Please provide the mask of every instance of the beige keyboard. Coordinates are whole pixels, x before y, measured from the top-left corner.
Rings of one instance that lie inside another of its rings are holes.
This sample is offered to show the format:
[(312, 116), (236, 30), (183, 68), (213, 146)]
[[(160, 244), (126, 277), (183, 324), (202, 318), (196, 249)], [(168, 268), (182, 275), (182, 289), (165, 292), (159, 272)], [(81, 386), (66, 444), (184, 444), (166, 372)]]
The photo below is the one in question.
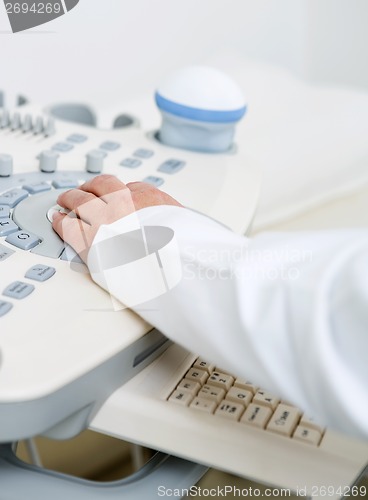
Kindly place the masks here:
[(321, 443), (325, 429), (293, 405), (262, 389), (250, 382), (233, 376), (203, 359), (198, 357), (183, 378), (176, 384), (174, 389), (168, 398), (168, 401), (184, 406), (188, 406), (195, 410), (212, 414), (245, 425), (251, 426), (271, 432), (312, 445), (317, 446)]
[(280, 488), (288, 488), (294, 492), (306, 491), (313, 499), (326, 498), (326, 488), (329, 487), (329, 500), (337, 500), (342, 496), (341, 491), (350, 492), (366, 469), (368, 462), (368, 442), (351, 438), (335, 432), (328, 428), (324, 429), (293, 406), (247, 381), (238, 379), (175, 344), (169, 347), (161, 356), (111, 395), (90, 424), (91, 429), (213, 467), (261, 483)]

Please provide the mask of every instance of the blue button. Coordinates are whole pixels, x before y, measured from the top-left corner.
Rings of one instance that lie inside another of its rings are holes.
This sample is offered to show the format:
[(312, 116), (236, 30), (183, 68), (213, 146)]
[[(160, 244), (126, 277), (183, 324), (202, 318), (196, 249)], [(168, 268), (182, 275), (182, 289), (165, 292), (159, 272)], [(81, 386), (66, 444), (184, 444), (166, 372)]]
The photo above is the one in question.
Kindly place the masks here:
[(23, 282), (17, 281), (16, 281), (11, 284), (3, 291), (3, 295), (6, 296), (17, 299), (22, 299), (26, 297), (32, 293), (34, 291), (35, 287), (32, 285)]
[(0, 222), (0, 236), (5, 236), (10, 235), (10, 234), (19, 230), (19, 228), (11, 219), (5, 220), (7, 219), (1, 219)]
[(23, 186), (23, 188), (31, 194), (35, 194), (46, 191), (51, 190), (51, 186), (47, 183), (46, 182), (42, 182), (40, 183), (28, 184)]
[(139, 148), (132, 154), (135, 156), (143, 159), (147, 159), (153, 156), (154, 155), (154, 151), (147, 149), (143, 148)]
[(164, 183), (164, 179), (154, 176), (148, 176), (144, 178), (143, 181), (144, 182), (154, 185), (155, 187), (159, 187), (160, 186)]
[(105, 141), (100, 145), (100, 149), (102, 149), (108, 151), (114, 151), (120, 148), (121, 146), (121, 144), (116, 142), (110, 141)]
[(55, 268), (40, 264), (34, 266), (27, 271), (25, 275), (26, 278), (34, 280), (41, 282), (43, 282), (49, 279), (55, 274), (56, 270)]
[(166, 161), (162, 164), (160, 166), (157, 171), (163, 172), (169, 174), (174, 174), (181, 170), (185, 165), (186, 163), (183, 161), (175, 159), (171, 159)]
[(76, 134), (70, 134), (72, 135), (68, 136), (66, 140), (73, 143), (79, 144), (85, 142), (88, 138), (87, 136), (80, 134), (74, 133)]
[(15, 253), (15, 251), (5, 246), (0, 244), (0, 262), (5, 260)]
[(64, 142), (59, 142), (52, 146), (52, 149), (59, 152), (68, 152), (74, 148), (74, 147), (72, 144)]
[(35, 235), (29, 232), (20, 230), (21, 231), (13, 232), (12, 234), (8, 235), (5, 241), (23, 250), (30, 250), (36, 246), (40, 243), (40, 239)]
[(122, 166), (124, 166), (130, 168), (135, 168), (139, 167), (142, 163), (140, 160), (132, 158), (126, 158), (119, 164)]
[(10, 216), (10, 210), (9, 206), (4, 205), (0, 205), (0, 219), (3, 218), (9, 218)]
[(52, 182), (52, 186), (56, 189), (74, 188), (78, 187), (78, 182), (73, 179), (69, 179), (65, 178), (67, 179), (61, 179), (55, 180)]
[(15, 188), (0, 195), (0, 205), (5, 205), (11, 207), (9, 208), (14, 208), (19, 202), (28, 197), (28, 192), (24, 190), (19, 188)]
[(7, 313), (11, 310), (13, 306), (11, 303), (3, 301), (0, 300), (0, 317), (4, 316)]

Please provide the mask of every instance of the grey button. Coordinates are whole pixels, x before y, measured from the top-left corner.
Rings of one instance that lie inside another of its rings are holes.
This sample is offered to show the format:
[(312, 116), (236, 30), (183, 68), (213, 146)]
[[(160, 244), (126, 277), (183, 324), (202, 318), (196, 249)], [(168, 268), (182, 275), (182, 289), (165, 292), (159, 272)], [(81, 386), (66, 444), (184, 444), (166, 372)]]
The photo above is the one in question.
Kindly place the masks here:
[(0, 236), (5, 236), (9, 235), (14, 232), (19, 231), (19, 227), (10, 219), (8, 220), (4, 219), (0, 219)]
[(136, 168), (140, 166), (142, 162), (140, 160), (132, 158), (126, 158), (119, 164), (122, 166), (124, 166), (130, 168)]
[(5, 260), (15, 253), (15, 251), (10, 249), (5, 246), (0, 244), (0, 262)]
[(0, 205), (6, 205), (10, 207), (11, 208), (15, 207), (19, 202), (28, 197), (28, 192), (24, 190), (19, 188), (15, 188), (0, 195)]
[(171, 159), (166, 161), (162, 164), (160, 166), (157, 171), (163, 172), (168, 174), (172, 174), (176, 173), (182, 169), (185, 165), (186, 164), (184, 161), (173, 159)]
[(47, 191), (51, 189), (51, 187), (48, 183), (44, 182), (40, 182), (42, 183), (38, 183), (23, 185), (22, 188), (29, 192), (31, 194), (36, 194), (42, 192)]
[(72, 179), (71, 179), (65, 178), (67, 179), (61, 179), (55, 180), (52, 182), (52, 186), (56, 189), (58, 189), (73, 188), (78, 187), (78, 182)]
[(154, 185), (155, 187), (159, 187), (160, 186), (164, 183), (164, 179), (154, 176), (148, 176), (144, 178), (143, 181), (144, 182)]
[(0, 219), (3, 218), (9, 218), (10, 216), (10, 209), (9, 207), (4, 205), (0, 205)]
[(72, 135), (68, 136), (66, 140), (74, 143), (79, 144), (84, 142), (87, 141), (88, 137), (84, 135), (75, 133), (76, 134), (70, 134)]
[(43, 151), (39, 156), (39, 167), (42, 172), (48, 173), (52, 173), (56, 171), (57, 167), (58, 160), (59, 154), (55, 151)]
[(29, 250), (33, 248), (39, 244), (40, 240), (37, 236), (27, 231), (20, 230), (11, 234), (7, 237), (5, 241), (23, 250)]
[(13, 306), (11, 303), (3, 301), (0, 300), (0, 317), (4, 316), (6, 314), (11, 310)]
[(63, 152), (67, 152), (71, 151), (74, 147), (72, 144), (64, 142), (60, 142), (53, 145), (52, 148), (54, 151)]
[(17, 281), (16, 281), (11, 284), (3, 291), (3, 295), (9, 297), (17, 299), (22, 299), (26, 297), (32, 293), (34, 291), (35, 287), (32, 285), (23, 282)]
[(11, 175), (13, 171), (13, 159), (11, 155), (5, 154), (0, 154), (0, 177), (7, 177)]
[(116, 142), (110, 141), (104, 141), (100, 146), (101, 149), (108, 151), (114, 151), (120, 148), (121, 146), (121, 144)]
[(138, 148), (133, 154), (135, 156), (143, 159), (147, 159), (153, 156), (154, 154), (155, 153), (151, 150), (142, 148)]
[(40, 264), (41, 265), (36, 265), (31, 268), (26, 272), (25, 277), (29, 279), (35, 280), (41, 282), (43, 282), (49, 279), (55, 274), (56, 270), (55, 268)]
[(12, 115), (10, 126), (12, 131), (14, 131), (20, 128), (21, 126), (21, 121), (20, 114), (17, 112)]

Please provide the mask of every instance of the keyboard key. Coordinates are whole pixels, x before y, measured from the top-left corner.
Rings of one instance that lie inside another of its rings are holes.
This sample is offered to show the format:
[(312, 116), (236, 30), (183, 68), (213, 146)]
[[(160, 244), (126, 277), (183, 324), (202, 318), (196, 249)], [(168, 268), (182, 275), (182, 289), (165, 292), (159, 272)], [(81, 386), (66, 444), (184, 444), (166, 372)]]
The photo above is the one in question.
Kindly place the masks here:
[(11, 303), (5, 301), (1, 301), (0, 299), (0, 317), (4, 316), (6, 314), (11, 310), (13, 306)]
[(76, 180), (67, 178), (65, 179), (59, 179), (55, 180), (52, 182), (52, 186), (56, 189), (61, 189), (74, 188), (78, 187), (78, 183)]
[(202, 358), (197, 358), (193, 365), (194, 368), (197, 368), (205, 370), (210, 374), (214, 371), (215, 367), (215, 365), (208, 362)]
[(255, 427), (264, 429), (272, 415), (272, 410), (268, 407), (251, 403), (245, 411), (245, 412), (241, 418), (240, 422), (250, 425)]
[(45, 182), (41, 182), (39, 183), (27, 184), (22, 187), (31, 194), (35, 194), (46, 191), (51, 190), (51, 186), (47, 183)]
[(66, 140), (70, 142), (72, 142), (78, 144), (85, 142), (88, 138), (87, 136), (80, 134), (75, 133), (68, 136)]
[(189, 405), (192, 400), (194, 396), (193, 394), (187, 391), (175, 390), (169, 398), (169, 401), (184, 406), (189, 406)]
[(234, 386), (243, 389), (247, 390), (255, 394), (259, 388), (259, 387), (251, 382), (240, 378), (236, 378), (235, 383), (234, 381)]
[(280, 401), (280, 399), (273, 395), (267, 392), (262, 390), (258, 390), (253, 399), (254, 404), (260, 404), (266, 406), (267, 406), (273, 410), (276, 408)]
[(209, 399), (216, 401), (216, 403), (220, 403), (224, 398), (226, 393), (225, 394), (225, 390), (221, 388), (208, 385), (204, 385), (202, 389), (198, 392), (198, 397), (202, 398)]
[(34, 266), (27, 271), (25, 275), (26, 278), (28, 279), (37, 280), (35, 281), (43, 282), (49, 279), (54, 275), (56, 271), (55, 268), (40, 264), (35, 266)]
[(164, 179), (163, 179), (160, 177), (150, 175), (150, 176), (145, 177), (142, 182), (147, 182), (145, 183), (151, 184), (157, 188), (164, 184)]
[(271, 418), (267, 426), (267, 430), (272, 432), (286, 436), (291, 436), (297, 425), (299, 421), (301, 416), (301, 412), (299, 409), (283, 404), (279, 404)]
[(237, 387), (231, 387), (226, 395), (226, 400), (241, 404), (245, 406), (248, 406), (250, 402), (251, 402), (253, 397), (253, 393), (249, 391), (241, 389)]
[(10, 249), (9, 248), (5, 246), (0, 244), (0, 262), (4, 261), (8, 258), (13, 254), (15, 253), (15, 251)]
[(233, 420), (238, 421), (243, 413), (245, 409), (243, 405), (235, 403), (228, 401), (224, 400), (219, 406), (215, 412), (215, 415), (218, 415)]
[(144, 159), (147, 159), (153, 156), (154, 154), (155, 153), (151, 150), (143, 148), (138, 148), (133, 154), (133, 156)]
[(11, 284), (3, 291), (3, 295), (6, 296), (17, 299), (22, 299), (26, 297), (32, 293), (34, 291), (35, 287), (32, 285), (23, 282), (17, 281), (16, 281)]
[(313, 418), (303, 414), (300, 421), (300, 425), (302, 425), (304, 427), (308, 427), (308, 428), (316, 430), (322, 434), (324, 432), (325, 428), (314, 420)]
[(126, 167), (131, 168), (135, 168), (139, 167), (142, 163), (141, 160), (136, 159), (132, 158), (127, 158), (120, 162), (120, 165)]
[(232, 385), (234, 381), (233, 377), (227, 374), (219, 372), (213, 372), (208, 379), (208, 384), (216, 386), (225, 389), (226, 391), (229, 390)]
[(187, 372), (186, 376), (185, 374), (185, 379), (193, 380), (198, 382), (202, 385), (206, 383), (208, 377), (208, 373), (206, 371), (198, 369), (192, 368)]
[(169, 159), (162, 164), (158, 167), (158, 171), (169, 174), (174, 174), (178, 172), (184, 167), (186, 163), (183, 161), (175, 159)]
[(191, 401), (190, 407), (204, 412), (213, 414), (215, 410), (217, 405), (215, 401), (208, 399), (204, 399), (197, 397), (196, 396), (192, 402)]
[(293, 435), (293, 439), (317, 446), (318, 446), (321, 440), (322, 434), (316, 430), (300, 425), (296, 428), (296, 429)]
[(197, 395), (197, 394), (201, 387), (200, 383), (186, 379), (184, 379), (178, 384), (177, 388), (178, 390), (190, 392), (193, 396)]
[(9, 218), (10, 216), (10, 210), (9, 206), (1, 205), (0, 206), (0, 219), (5, 218)]
[(0, 236), (7, 236), (11, 234), (12, 233), (19, 231), (19, 227), (10, 219), (6, 220), (7, 219), (1, 219), (0, 222)]
[(11, 208), (13, 208), (20, 202), (24, 199), (28, 197), (29, 193), (25, 190), (19, 188), (15, 188), (6, 192), (1, 195), (0, 196), (0, 205), (5, 205)]
[(71, 151), (74, 147), (75, 146), (71, 144), (66, 142), (60, 142), (58, 143), (57, 143), (52, 146), (52, 150), (60, 152), (67, 152)]
[(120, 148), (121, 146), (121, 144), (117, 142), (111, 141), (105, 141), (100, 145), (100, 149), (102, 149), (106, 151), (114, 151)]
[(29, 250), (33, 248), (38, 245), (40, 241), (39, 237), (29, 232), (20, 230), (21, 231), (13, 232), (12, 234), (8, 235), (5, 241), (23, 250)]

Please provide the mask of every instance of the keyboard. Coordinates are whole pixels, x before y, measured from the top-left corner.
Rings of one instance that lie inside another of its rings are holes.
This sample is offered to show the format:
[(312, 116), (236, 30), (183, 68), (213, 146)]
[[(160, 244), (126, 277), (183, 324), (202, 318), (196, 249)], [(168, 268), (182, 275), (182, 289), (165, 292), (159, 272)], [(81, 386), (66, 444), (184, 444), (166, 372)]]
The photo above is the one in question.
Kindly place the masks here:
[(162, 451), (246, 478), (280, 488), (287, 488), (295, 492), (303, 490), (317, 498), (323, 498), (323, 488), (329, 486), (332, 499), (341, 498), (343, 492), (352, 487), (364, 472), (368, 462), (368, 443), (354, 439), (324, 428), (288, 402), (280, 399), (277, 395), (270, 394), (248, 381), (242, 380), (194, 355), (177, 345), (172, 345), (155, 361), (108, 398), (91, 423), (91, 429)]
[(173, 391), (168, 398), (168, 401), (184, 406), (188, 406), (198, 411), (204, 412), (242, 424), (275, 433), (288, 438), (292, 438), (317, 447), (321, 442), (325, 429), (312, 418), (304, 414), (295, 406), (260, 388), (252, 382), (235, 377), (201, 358), (197, 358), (188, 371), (175, 387)]

